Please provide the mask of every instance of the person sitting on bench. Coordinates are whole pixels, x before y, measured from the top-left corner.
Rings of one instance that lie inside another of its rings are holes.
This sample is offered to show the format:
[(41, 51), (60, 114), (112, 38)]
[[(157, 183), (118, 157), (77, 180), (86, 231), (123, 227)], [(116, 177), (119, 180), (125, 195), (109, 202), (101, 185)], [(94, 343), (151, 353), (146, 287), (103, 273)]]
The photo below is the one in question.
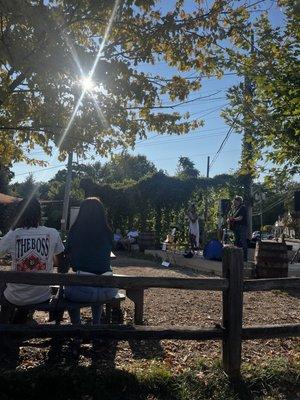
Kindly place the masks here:
[(131, 246), (138, 243), (139, 232), (134, 228), (133, 228), (127, 233), (127, 237), (123, 242), (127, 247), (128, 251), (131, 251)]
[(125, 246), (123, 242), (123, 237), (120, 229), (116, 229), (116, 230), (113, 237), (114, 250), (118, 251), (119, 250), (125, 250)]
[[(54, 272), (53, 265), (56, 256), (55, 265), (64, 268), (64, 259), (63, 255), (64, 247), (58, 232), (56, 229), (43, 226), (40, 225), (41, 217), (41, 207), (39, 201), (34, 198), (30, 200), (23, 199), (17, 206), (17, 217), (14, 226), (15, 228), (9, 231), (0, 241), (0, 253), (9, 253), (12, 258), (12, 264), (11, 269), (14, 271), (30, 273), (35, 272), (41, 273), (46, 272)], [(8, 323), (12, 321), (19, 323), (24, 323), (27, 321), (28, 311), (20, 309), (15, 316), (16, 306), (20, 306), (43, 303), (49, 300), (51, 296), (51, 291), (49, 286), (43, 286), (23, 284), (8, 283), (3, 294), (4, 298), (2, 302), (1, 311), (1, 323)]]
[[(113, 236), (111, 228), (108, 224), (104, 208), (102, 203), (97, 197), (91, 197), (84, 200), (81, 204), (77, 218), (71, 228), (69, 234), (66, 245), (66, 254), (74, 271), (79, 275), (89, 274), (90, 275), (112, 275), (110, 263), (110, 255), (113, 244)], [(88, 302), (95, 303), (104, 302), (113, 298), (117, 295), (119, 289), (113, 288), (108, 288), (80, 286), (65, 286), (65, 297), (69, 300), (76, 302)], [(92, 319), (94, 326), (100, 323), (102, 308), (99, 304), (92, 305)], [(72, 324), (81, 324), (80, 308), (69, 310), (70, 317)]]

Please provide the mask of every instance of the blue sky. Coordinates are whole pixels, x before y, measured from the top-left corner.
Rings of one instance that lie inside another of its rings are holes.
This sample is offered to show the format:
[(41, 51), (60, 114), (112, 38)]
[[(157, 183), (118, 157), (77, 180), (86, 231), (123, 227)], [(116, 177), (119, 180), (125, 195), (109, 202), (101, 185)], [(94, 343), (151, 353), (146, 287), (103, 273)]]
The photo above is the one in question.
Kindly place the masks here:
[[(202, 117), (204, 126), (186, 135), (180, 136), (158, 136), (154, 133), (149, 133), (149, 140), (138, 140), (135, 149), (129, 153), (136, 154), (142, 154), (155, 163), (158, 169), (162, 169), (174, 175), (179, 156), (189, 157), (202, 174), (206, 173), (207, 156), (213, 157), (222, 142), (229, 128), (220, 116), (221, 111), (227, 103), (226, 90), (239, 81), (238, 76), (231, 75), (225, 75), (220, 79), (213, 78), (203, 79), (201, 89), (190, 96), (190, 100), (202, 96), (207, 96), (219, 92), (213, 96), (180, 106), (175, 110), (183, 113), (188, 111), (193, 119)], [(37, 166), (30, 166), (23, 163), (16, 163), (13, 168), (15, 175), (14, 181), (23, 181), (31, 172), (37, 182), (51, 179), (59, 169), (63, 168), (64, 163), (60, 162), (55, 155), (50, 158), (44, 155), (39, 148), (33, 150), (32, 155), (39, 159), (47, 161), (49, 165), (44, 168)], [(241, 149), (241, 141), (242, 137), (233, 130), (224, 148), (211, 168), (211, 176), (236, 170), (239, 162)], [(173, 74), (174, 70), (170, 69), (164, 62), (160, 62), (154, 66), (145, 65), (141, 67), (145, 72), (158, 73), (168, 78)], [(274, 5), (269, 11), (274, 24), (282, 23), (281, 11)], [(93, 162), (92, 156), (98, 161), (105, 162), (109, 160), (96, 156), (92, 150), (88, 155), (89, 159), (85, 161), (79, 159), (78, 161), (86, 163)], [(193, 7), (194, 1), (186, 1), (186, 9), (190, 11)], [(162, 2), (164, 12), (168, 3), (168, 7), (171, 2)], [(191, 75), (193, 71), (189, 71), (185, 76)]]

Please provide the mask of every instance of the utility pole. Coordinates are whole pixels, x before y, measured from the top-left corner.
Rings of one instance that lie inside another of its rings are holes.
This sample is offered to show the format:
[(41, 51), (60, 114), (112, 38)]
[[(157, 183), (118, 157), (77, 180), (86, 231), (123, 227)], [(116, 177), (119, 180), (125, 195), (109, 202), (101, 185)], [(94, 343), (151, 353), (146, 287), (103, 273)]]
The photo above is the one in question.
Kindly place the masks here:
[[(203, 240), (203, 244), (205, 244), (207, 235), (207, 228), (208, 210), (208, 194), (206, 193), (205, 201), (204, 214), (204, 229)], [(210, 156), (208, 156), (207, 159), (207, 168), (206, 177), (209, 178), (210, 168)]]
[(263, 218), (262, 203), (262, 199), (260, 202), (260, 231), (262, 231), (263, 223)]
[(68, 154), (67, 173), (66, 180), (64, 197), (61, 224), (61, 231), (63, 238), (66, 233), (67, 227), (68, 212), (69, 208), (70, 195), (72, 179), (72, 171), (73, 155), (73, 151), (70, 151)]
[(253, 196), (255, 206), (258, 208), (259, 206), (259, 212), (258, 214), (260, 218), (260, 226), (259, 230), (261, 234), (262, 233), (263, 221), (263, 202), (265, 201), (266, 197), (265, 193), (263, 192), (261, 187), (259, 187), (255, 192)]
[(209, 178), (210, 166), (210, 156), (208, 156), (207, 159), (207, 172), (206, 177)]
[[(253, 151), (252, 132), (251, 125), (249, 117), (249, 110), (251, 110), (253, 101), (253, 86), (251, 81), (248, 75), (245, 75), (244, 80), (244, 136), (243, 140), (242, 161), (242, 166), (244, 170), (247, 170), (247, 173), (245, 177), (245, 191), (246, 195), (245, 197), (248, 215), (248, 238), (251, 238), (252, 234), (252, 226), (253, 204), (253, 176), (254, 172), (253, 159)], [(251, 56), (254, 52), (254, 35), (252, 32), (251, 43)]]

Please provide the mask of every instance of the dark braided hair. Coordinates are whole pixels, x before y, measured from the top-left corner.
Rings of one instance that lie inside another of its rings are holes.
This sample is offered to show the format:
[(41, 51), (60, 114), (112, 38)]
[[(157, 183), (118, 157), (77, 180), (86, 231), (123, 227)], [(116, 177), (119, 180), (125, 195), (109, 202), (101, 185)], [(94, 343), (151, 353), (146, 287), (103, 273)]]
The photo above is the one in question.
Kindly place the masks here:
[(14, 225), (15, 228), (24, 228), (39, 227), (41, 220), (41, 206), (39, 202), (35, 197), (31, 199), (24, 199), (20, 201), (17, 208), (15, 224)]

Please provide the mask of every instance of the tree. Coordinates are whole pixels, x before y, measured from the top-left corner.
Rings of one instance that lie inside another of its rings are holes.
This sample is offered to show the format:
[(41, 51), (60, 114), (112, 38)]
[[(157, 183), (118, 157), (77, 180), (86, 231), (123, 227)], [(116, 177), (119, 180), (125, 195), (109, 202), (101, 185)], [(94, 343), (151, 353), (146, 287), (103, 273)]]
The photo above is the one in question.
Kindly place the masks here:
[[(248, 27), (244, 26), (240, 31), (238, 44), (239, 50), (229, 52), (231, 63), (239, 74), (247, 76), (252, 85), (252, 99), (245, 92), (245, 84), (240, 84), (232, 87), (228, 94), (231, 104), (224, 115), (227, 121), (234, 125), (234, 129), (241, 132), (247, 127), (251, 132), (251, 136), (247, 140), (252, 148), (251, 154), (244, 150), (241, 166), (241, 173), (251, 172), (254, 177), (259, 171), (255, 166), (258, 159), (264, 156), (280, 167), (280, 174), (285, 171), (290, 174), (294, 174), (300, 171), (300, 154), (299, 150), (300, 138), (299, 119), (300, 115), (299, 56), (299, 42), (300, 38), (299, 17), (299, 2), (288, 0), (277, 1), (282, 8), (286, 22), (281, 26), (273, 26), (265, 12), (251, 23), (249, 18)], [(251, 52), (251, 36), (254, 36), (254, 46)]]
[[(108, 154), (114, 147), (134, 147), (136, 137), (145, 138), (150, 130), (162, 134), (183, 134), (203, 124), (199, 119), (191, 120), (188, 114), (182, 115), (176, 111), (176, 107), (187, 100), (189, 93), (200, 88), (202, 75), (222, 75), (222, 51), (218, 43), (225, 39), (225, 16), (229, 18), (229, 25), (240, 24), (246, 19), (244, 12), (249, 6), (236, 6), (234, 1), (216, 0), (208, 8), (199, 0), (195, 1), (195, 9), (189, 13), (184, 8), (184, 2), (179, 0), (165, 12), (161, 11), (158, 0), (97, 1), (85, 0), (80, 1), (68, 0), (31, 1), (12, 0), (0, 2), (0, 77), (1, 81), (0, 98), (0, 156), (5, 164), (15, 161), (35, 162), (26, 151), (38, 143), (48, 155), (58, 146), (63, 160), (68, 151), (74, 149), (78, 155), (84, 155), (92, 145), (100, 155)], [(167, 79), (163, 76), (147, 74), (140, 69), (140, 64), (154, 64), (159, 60), (163, 60), (169, 65), (182, 72), (192, 69), (196, 71), (196, 75), (190, 79), (184, 78), (179, 74)], [(86, 78), (82, 97), (82, 78), (91, 72), (95, 86)], [(228, 30), (228, 36), (236, 34), (234, 29)], [(169, 98), (172, 104), (166, 104)]]
[(73, 172), (74, 172), (76, 176), (81, 178), (88, 177), (91, 179), (95, 182), (100, 182), (102, 179), (102, 165), (99, 161), (94, 163), (86, 164), (74, 164), (73, 167)]
[(98, 196), (103, 200), (114, 227), (126, 230), (134, 223), (137, 228), (143, 230), (155, 230), (158, 238), (164, 239), (172, 224), (179, 226), (184, 239), (186, 232), (186, 222), (184, 217), (189, 201), (195, 202), (200, 213), (203, 213), (204, 207), (204, 196), (209, 188), (210, 192), (209, 217), (209, 228), (212, 230), (216, 228), (217, 222), (218, 199), (228, 197), (231, 192), (235, 194), (240, 178), (235, 175), (224, 175), (213, 178), (206, 178), (202, 177), (190, 179), (183, 179), (177, 176), (173, 177), (165, 174), (161, 171), (151, 175), (147, 175), (138, 181), (132, 181), (126, 185), (118, 186), (112, 184), (100, 183), (96, 183), (89, 179), (82, 179), (80, 186), (84, 191), (86, 196)]
[(30, 197), (33, 193), (38, 196), (39, 194), (37, 189), (38, 185), (38, 183), (34, 181), (33, 175), (31, 173), (25, 180), (25, 181), (21, 183), (17, 182), (11, 185), (11, 190), (12, 194), (18, 197), (22, 198), (26, 198)]
[[(15, 208), (8, 205), (5, 205), (0, 203), (0, 233), (5, 233), (9, 228), (9, 226), (11, 222), (11, 215), (13, 215)], [(10, 171), (9, 167), (5, 166), (0, 163), (0, 193), (8, 194), (9, 192), (9, 181), (13, 178), (14, 174)], [(9, 207), (9, 211), (8, 213), (8, 209)]]
[[(43, 205), (43, 213), (46, 219), (45, 223), (49, 226), (55, 227), (57, 229), (61, 229), (61, 223), (62, 207), (63, 203), (62, 200), (64, 197), (65, 184), (67, 171), (65, 169), (57, 172), (53, 178), (47, 182), (40, 183), (39, 188), (40, 199), (50, 201)], [(70, 205), (74, 205), (79, 206), (80, 201), (84, 199), (84, 194), (80, 187), (80, 181), (82, 177), (77, 171), (73, 171), (72, 182), (72, 186), (70, 194)]]
[(187, 157), (185, 157), (181, 156), (179, 159), (177, 168), (176, 175), (177, 176), (182, 179), (189, 179), (196, 178), (199, 176), (199, 172), (195, 167), (194, 163)]
[(14, 174), (10, 171), (9, 167), (5, 166), (0, 163), (0, 193), (8, 193), (8, 191), (9, 181), (13, 178)]
[(119, 184), (131, 180), (135, 182), (139, 181), (141, 179), (147, 175), (151, 175), (157, 172), (156, 166), (145, 157), (147, 156), (140, 155), (134, 156), (129, 154), (125, 152), (119, 155), (113, 156), (111, 160), (102, 166), (101, 172), (101, 181), (111, 184)]

